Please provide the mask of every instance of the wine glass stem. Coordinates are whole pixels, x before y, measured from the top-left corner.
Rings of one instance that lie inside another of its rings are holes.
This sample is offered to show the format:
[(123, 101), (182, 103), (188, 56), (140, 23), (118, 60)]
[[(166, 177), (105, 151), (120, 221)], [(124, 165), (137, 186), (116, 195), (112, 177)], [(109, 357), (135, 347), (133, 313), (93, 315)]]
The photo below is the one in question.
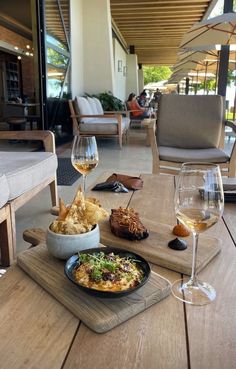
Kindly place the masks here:
[(192, 269), (191, 278), (190, 280), (192, 285), (197, 285), (197, 275), (196, 271), (197, 255), (198, 244), (199, 234), (194, 232), (193, 233), (193, 246), (192, 263)]
[(85, 197), (86, 185), (86, 175), (83, 174), (83, 193)]

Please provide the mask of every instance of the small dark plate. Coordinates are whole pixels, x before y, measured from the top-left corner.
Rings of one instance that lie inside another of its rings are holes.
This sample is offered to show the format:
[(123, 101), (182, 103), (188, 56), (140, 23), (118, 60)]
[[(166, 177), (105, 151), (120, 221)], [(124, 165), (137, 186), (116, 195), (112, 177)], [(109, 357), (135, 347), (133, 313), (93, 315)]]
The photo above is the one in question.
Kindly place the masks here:
[(81, 251), (80, 254), (85, 254), (83, 253), (90, 254), (97, 253), (103, 251), (106, 255), (112, 252), (116, 255), (118, 255), (121, 257), (129, 257), (139, 261), (138, 265), (144, 271), (144, 276), (141, 282), (136, 286), (132, 288), (122, 291), (101, 291), (83, 286), (76, 281), (74, 277), (74, 270), (80, 263), (79, 254), (74, 255), (67, 260), (65, 267), (65, 272), (66, 276), (82, 290), (87, 293), (98, 297), (115, 298), (124, 296), (129, 294), (135, 291), (145, 284), (148, 280), (151, 272), (150, 267), (147, 261), (139, 255), (128, 251), (117, 248), (109, 247), (105, 247), (103, 248), (94, 248)]

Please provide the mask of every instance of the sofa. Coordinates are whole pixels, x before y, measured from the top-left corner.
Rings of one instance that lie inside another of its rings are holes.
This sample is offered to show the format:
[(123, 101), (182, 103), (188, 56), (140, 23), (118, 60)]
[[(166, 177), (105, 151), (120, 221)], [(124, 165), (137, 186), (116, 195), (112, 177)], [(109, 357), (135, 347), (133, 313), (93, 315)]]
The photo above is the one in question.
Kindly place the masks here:
[(55, 152), (55, 143), (54, 134), (49, 131), (0, 131), (0, 140), (33, 140), (42, 141), (43, 145), (45, 151), (33, 152), (0, 151), (0, 234), (1, 266), (9, 266), (15, 258), (16, 252), (15, 212), (23, 205), (31, 199), (49, 184), (50, 187), (52, 206), (58, 206), (58, 200), (56, 174), (57, 164), (57, 156)]
[(103, 137), (112, 137), (118, 138), (120, 148), (122, 148), (123, 139), (126, 138), (130, 123), (129, 112), (125, 111), (113, 111), (105, 112), (99, 99), (92, 97), (82, 97), (78, 96), (73, 100), (69, 100), (70, 109), (73, 126), (73, 135), (91, 135)]

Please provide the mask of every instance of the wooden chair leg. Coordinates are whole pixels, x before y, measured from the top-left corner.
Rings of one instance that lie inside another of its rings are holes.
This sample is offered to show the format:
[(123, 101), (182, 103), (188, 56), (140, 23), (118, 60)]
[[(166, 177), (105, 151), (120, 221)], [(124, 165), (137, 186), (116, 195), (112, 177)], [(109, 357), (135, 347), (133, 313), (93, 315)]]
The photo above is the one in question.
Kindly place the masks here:
[(57, 185), (57, 181), (55, 177), (55, 180), (50, 183), (51, 200), (53, 208), (54, 206), (58, 206), (59, 202), (58, 201), (58, 196)]
[(119, 144), (121, 150), (122, 148), (122, 135), (123, 134), (119, 135)]
[(10, 205), (5, 205), (4, 208), (0, 209), (0, 238), (1, 260), (1, 265), (5, 267), (10, 266), (13, 261), (15, 257), (15, 252), (14, 241), (12, 235), (13, 235), (11, 217)]

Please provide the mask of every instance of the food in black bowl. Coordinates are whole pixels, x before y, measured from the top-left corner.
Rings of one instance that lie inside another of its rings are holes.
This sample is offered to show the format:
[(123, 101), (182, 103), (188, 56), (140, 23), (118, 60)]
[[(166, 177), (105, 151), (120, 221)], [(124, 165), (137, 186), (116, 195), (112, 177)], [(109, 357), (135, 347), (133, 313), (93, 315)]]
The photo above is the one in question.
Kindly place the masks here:
[(100, 297), (105, 297), (109, 298), (114, 297), (121, 297), (129, 294), (141, 287), (147, 282), (150, 274), (150, 267), (146, 260), (137, 254), (121, 249), (108, 247), (84, 250), (77, 255), (73, 255), (67, 262), (65, 266), (65, 273), (69, 279), (85, 292)]

